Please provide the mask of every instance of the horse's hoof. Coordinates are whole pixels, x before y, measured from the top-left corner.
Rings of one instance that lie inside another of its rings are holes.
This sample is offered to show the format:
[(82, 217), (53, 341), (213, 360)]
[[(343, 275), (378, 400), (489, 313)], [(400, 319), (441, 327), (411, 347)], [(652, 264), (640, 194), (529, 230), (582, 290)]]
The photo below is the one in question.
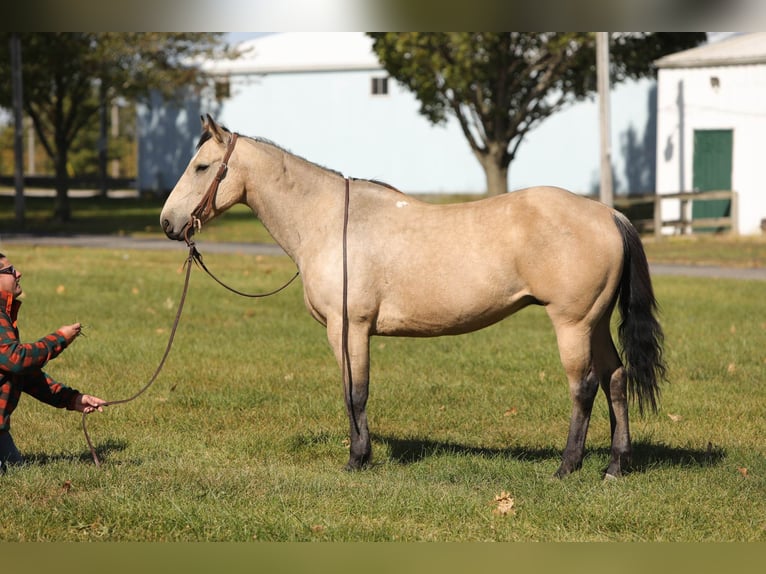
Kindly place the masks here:
[(353, 472), (360, 471), (367, 467), (370, 464), (367, 462), (350, 461), (345, 465), (344, 470), (349, 472)]
[(569, 475), (572, 472), (562, 467), (560, 467), (552, 476), (553, 478), (558, 479), (562, 479)]
[(614, 481), (619, 480), (621, 476), (609, 473), (605, 473), (603, 479), (605, 481)]

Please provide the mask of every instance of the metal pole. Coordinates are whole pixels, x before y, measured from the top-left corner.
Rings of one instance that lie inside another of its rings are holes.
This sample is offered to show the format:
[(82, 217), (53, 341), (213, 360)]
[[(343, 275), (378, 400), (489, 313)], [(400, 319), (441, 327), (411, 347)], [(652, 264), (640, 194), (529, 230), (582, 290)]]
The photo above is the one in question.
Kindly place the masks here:
[(600, 201), (609, 206), (613, 206), (613, 189), (611, 155), (610, 122), (610, 115), (609, 94), (610, 90), (609, 67), (609, 32), (596, 32), (597, 78), (599, 105), (601, 151), (600, 170)]
[(25, 217), (23, 150), (23, 123), (22, 110), (23, 104), (21, 54), (21, 43), (18, 33), (12, 33), (10, 39), (12, 87), (14, 118), (14, 160), (15, 206), (15, 218), (17, 223), (23, 226)]

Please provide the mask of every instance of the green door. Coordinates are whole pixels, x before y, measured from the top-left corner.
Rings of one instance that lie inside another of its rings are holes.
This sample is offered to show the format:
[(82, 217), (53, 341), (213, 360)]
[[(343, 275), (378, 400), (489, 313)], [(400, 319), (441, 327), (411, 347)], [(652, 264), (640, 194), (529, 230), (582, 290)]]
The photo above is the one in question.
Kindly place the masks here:
[[(693, 191), (732, 190), (732, 164), (733, 130), (695, 130), (694, 135), (693, 166)], [(713, 200), (694, 200), (692, 207), (692, 220), (715, 217), (728, 217), (731, 213), (731, 201), (726, 199), (717, 199)], [(701, 228), (696, 231), (716, 231), (720, 228)]]

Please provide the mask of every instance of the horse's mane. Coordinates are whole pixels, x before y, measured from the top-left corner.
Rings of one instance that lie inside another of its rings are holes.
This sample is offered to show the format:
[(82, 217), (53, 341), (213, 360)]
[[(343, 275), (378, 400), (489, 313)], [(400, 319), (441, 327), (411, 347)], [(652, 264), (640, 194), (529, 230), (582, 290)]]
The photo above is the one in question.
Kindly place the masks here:
[[(197, 144), (195, 150), (199, 150), (203, 144), (207, 141), (212, 138), (212, 133), (208, 130), (204, 130), (202, 133), (200, 138)], [(224, 130), (228, 131), (230, 131), (225, 128), (223, 128)]]
[[(340, 176), (345, 177), (341, 172), (309, 160), (292, 152), (269, 139), (260, 137), (245, 136), (250, 139), (273, 147), (300, 160)], [(395, 187), (385, 182), (376, 179), (356, 178), (350, 178), (359, 181), (365, 181), (388, 188), (395, 191), (400, 191)], [(196, 146), (197, 150), (212, 137), (212, 133), (208, 130), (204, 130)], [(226, 132), (231, 133), (225, 126), (219, 126)]]

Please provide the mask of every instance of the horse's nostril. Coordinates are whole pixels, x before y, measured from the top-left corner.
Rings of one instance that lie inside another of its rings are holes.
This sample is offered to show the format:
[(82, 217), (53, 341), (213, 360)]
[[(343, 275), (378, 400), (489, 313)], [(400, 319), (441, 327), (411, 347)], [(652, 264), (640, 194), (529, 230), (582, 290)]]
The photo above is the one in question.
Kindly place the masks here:
[(168, 219), (164, 219), (162, 222), (162, 227), (165, 232), (166, 232), (170, 229), (171, 225)]

